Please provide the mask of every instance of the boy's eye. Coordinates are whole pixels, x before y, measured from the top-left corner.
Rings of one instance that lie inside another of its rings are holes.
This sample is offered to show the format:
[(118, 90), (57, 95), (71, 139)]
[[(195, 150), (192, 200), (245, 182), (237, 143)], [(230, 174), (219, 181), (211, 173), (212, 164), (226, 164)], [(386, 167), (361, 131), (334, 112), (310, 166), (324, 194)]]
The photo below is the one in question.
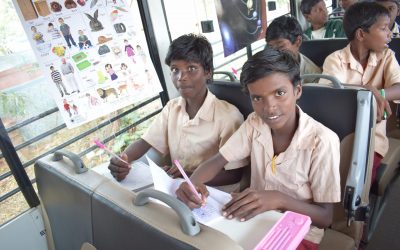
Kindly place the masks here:
[(195, 72), (199, 69), (197, 67), (193, 66), (189, 66), (188, 68), (188, 72)]
[(276, 96), (281, 96), (285, 95), (286, 92), (282, 90), (279, 90), (276, 92)]
[(179, 70), (176, 68), (171, 68), (171, 72), (173, 73), (177, 73)]
[(261, 101), (261, 97), (257, 96), (253, 96), (252, 99), (253, 102), (257, 102)]

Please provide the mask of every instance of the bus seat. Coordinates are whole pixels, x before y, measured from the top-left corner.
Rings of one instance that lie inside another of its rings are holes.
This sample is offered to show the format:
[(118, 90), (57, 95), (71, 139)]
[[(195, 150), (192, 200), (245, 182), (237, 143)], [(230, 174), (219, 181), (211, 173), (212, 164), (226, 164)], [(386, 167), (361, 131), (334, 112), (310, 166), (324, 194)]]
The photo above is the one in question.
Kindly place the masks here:
[(300, 47), (300, 53), (301, 53), (306, 56), (318, 66), (322, 68), (324, 61), (327, 56), (335, 51), (343, 48), (348, 44), (348, 40), (345, 38), (334, 38), (336, 39), (307, 40), (303, 41)]
[(63, 159), (59, 161), (52, 161), (53, 156), (49, 155), (35, 162), (34, 168), (37, 184), (38, 192), (41, 202), (42, 209), (46, 212), (42, 213), (47, 216), (45, 219), (48, 223), (46, 230), (48, 236), (52, 235), (53, 246), (58, 250), (80, 249), (81, 245), (85, 242), (92, 243), (91, 202), (91, 197), (94, 191), (99, 185), (107, 180), (93, 171), (87, 171), (81, 174), (76, 174), (74, 164), (69, 159)]
[(240, 245), (221, 232), (200, 224), (201, 232), (194, 237), (185, 234), (181, 229), (177, 214), (169, 208), (160, 204), (150, 203), (143, 206), (135, 206), (132, 202), (136, 199), (137, 194), (122, 187), (105, 177), (91, 170), (81, 173), (76, 173), (74, 164), (70, 160), (64, 159), (57, 161), (52, 161), (52, 156), (48, 155), (35, 163), (35, 171), (41, 204), (46, 210), (50, 227), (45, 230), (50, 230), (53, 236), (55, 249), (156, 249), (243, 249)]
[[(362, 229), (368, 213), (369, 204), (368, 193), (369, 195), (371, 173), (373, 158), (373, 136), (375, 116), (372, 93), (358, 88), (351, 88), (337, 89), (326, 86), (311, 84), (303, 86), (303, 93), (298, 103), (302, 110), (332, 130), (337, 133), (341, 142), (340, 147), (341, 159), (340, 164), (342, 203), (334, 204), (334, 216), (332, 226), (325, 231), (325, 235), (320, 245), (320, 249), (353, 249), (357, 247), (362, 237)], [(357, 194), (353, 193), (353, 189), (359, 187)], [(325, 103), (325, 105), (318, 105), (318, 103)], [(363, 144), (365, 147), (358, 147)], [(361, 171), (356, 174), (356, 170)], [(349, 227), (349, 222), (352, 222)]]
[(138, 194), (125, 189), (112, 182), (107, 182), (97, 188), (93, 197), (93, 245), (99, 249), (203, 249), (241, 249), (241, 246), (223, 233), (204, 225), (199, 224), (201, 229), (199, 234), (192, 236), (183, 233), (179, 223), (179, 218), (173, 210), (163, 205), (155, 203), (149, 203), (143, 206), (139, 206), (133, 205), (133, 201), (137, 200)]
[[(361, 238), (364, 216), (367, 211), (368, 205), (368, 197), (372, 164), (372, 153), (373, 147), (371, 138), (374, 130), (374, 115), (372, 94), (368, 91), (356, 87), (352, 88), (336, 89), (329, 86), (315, 84), (303, 85), (303, 93), (297, 104), (309, 115), (337, 133), (341, 142), (341, 146), (340, 150), (341, 156), (340, 170), (341, 176), (341, 189), (343, 197), (347, 197), (344, 210), (343, 203), (335, 204), (333, 223), (330, 229), (326, 229), (326, 234), (320, 245), (321, 249), (354, 249), (358, 244)], [(249, 96), (241, 91), (240, 83), (236, 82), (226, 82), (214, 81), (207, 86), (220, 99), (225, 100), (238, 107), (245, 117), (251, 112), (252, 108)], [(359, 142), (360, 137), (364, 140), (363, 148), (359, 148), (355, 139)], [(352, 194), (344, 191), (357, 189), (356, 193)], [(349, 220), (362, 220), (351, 223), (350, 227), (348, 227)], [(362, 127), (363, 131), (356, 129), (357, 125)], [(360, 96), (365, 99), (359, 101)], [(358, 163), (352, 164), (355, 159)], [(360, 119), (359, 123), (356, 119)]]

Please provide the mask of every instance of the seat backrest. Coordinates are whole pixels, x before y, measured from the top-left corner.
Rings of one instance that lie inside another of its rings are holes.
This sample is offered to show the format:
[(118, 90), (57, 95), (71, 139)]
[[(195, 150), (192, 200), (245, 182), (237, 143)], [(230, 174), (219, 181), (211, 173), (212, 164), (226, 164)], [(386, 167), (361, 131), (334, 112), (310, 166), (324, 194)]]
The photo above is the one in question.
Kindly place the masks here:
[[(338, 136), (341, 142), (341, 159), (340, 163), (341, 183), (341, 189), (346, 207), (344, 209), (343, 204), (335, 204), (334, 216), (332, 228), (348, 235), (354, 239), (354, 244), (358, 244), (361, 236), (360, 231), (363, 223), (352, 223), (351, 227), (347, 227), (348, 219), (354, 219), (356, 213), (358, 213), (368, 205), (368, 196), (369, 190), (373, 151), (372, 138), (374, 127), (374, 116), (372, 96), (369, 91), (362, 90), (355, 88), (335, 89), (328, 86), (310, 84), (303, 86), (303, 93), (298, 103), (302, 110), (318, 121), (335, 132)], [(217, 81), (209, 84), (209, 89), (219, 98), (225, 100), (238, 107), (247, 116), (252, 109), (251, 102), (248, 95), (243, 93), (238, 82), (230, 83), (219, 82)], [(361, 142), (362, 147), (357, 144)]]
[(46, 228), (47, 234), (52, 236), (55, 249), (67, 250), (72, 249), (80, 249), (83, 242), (92, 243), (93, 239), (92, 234), (91, 207), (91, 198), (96, 188), (106, 180), (97, 174), (90, 171), (85, 172), (81, 174), (76, 174), (72, 162), (68, 160), (52, 161), (52, 156), (51, 155), (39, 160), (35, 164), (34, 168), (37, 184), (38, 192), (41, 202), (42, 209), (45, 210), (46, 219), (49, 223), (50, 228)]
[(306, 56), (311, 60), (318, 66), (322, 68), (324, 61), (327, 56), (335, 51), (343, 48), (348, 44), (348, 40), (345, 38), (338, 38), (334, 39), (307, 40), (303, 41), (300, 47), (300, 53), (301, 53)]
[(51, 230), (53, 236), (55, 249), (80, 249), (83, 245), (88, 243), (98, 249), (185, 249), (241, 249), (240, 245), (221, 232), (206, 226), (200, 225), (201, 231), (195, 237), (185, 234), (179, 224), (180, 218), (173, 210), (160, 204), (150, 203), (143, 206), (135, 206), (134, 204), (137, 194), (120, 186), (109, 179), (91, 170), (81, 173), (75, 173), (74, 166), (67, 158), (56, 162), (52, 161), (52, 156), (48, 155), (35, 163), (35, 170), (39, 194), (41, 201), (41, 205), (45, 208), (50, 227), (45, 230)]

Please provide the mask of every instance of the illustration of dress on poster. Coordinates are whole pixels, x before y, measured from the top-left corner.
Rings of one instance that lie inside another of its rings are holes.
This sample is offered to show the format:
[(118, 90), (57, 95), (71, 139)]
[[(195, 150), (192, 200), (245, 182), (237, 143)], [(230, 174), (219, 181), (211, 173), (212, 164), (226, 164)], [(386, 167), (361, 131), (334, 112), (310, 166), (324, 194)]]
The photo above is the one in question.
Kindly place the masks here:
[(68, 128), (72, 128), (129, 105), (157, 95), (162, 89), (157, 75), (149, 57), (147, 45), (141, 28), (142, 24), (134, 21), (132, 10), (123, 0), (40, 0), (14, 0), (26, 33), (41, 66), (46, 75), (55, 100)]

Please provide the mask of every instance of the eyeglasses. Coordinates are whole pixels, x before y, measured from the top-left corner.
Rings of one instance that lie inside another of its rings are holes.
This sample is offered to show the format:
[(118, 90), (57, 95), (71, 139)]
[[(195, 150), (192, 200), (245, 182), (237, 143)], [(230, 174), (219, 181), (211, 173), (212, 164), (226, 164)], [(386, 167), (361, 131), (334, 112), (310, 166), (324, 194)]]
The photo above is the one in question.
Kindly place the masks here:
[(179, 79), (185, 74), (187, 74), (188, 77), (193, 77), (199, 72), (200, 68), (192, 66), (190, 66), (186, 69), (188, 70), (181, 70), (177, 68), (172, 68), (170, 73), (172, 78), (175, 79)]

